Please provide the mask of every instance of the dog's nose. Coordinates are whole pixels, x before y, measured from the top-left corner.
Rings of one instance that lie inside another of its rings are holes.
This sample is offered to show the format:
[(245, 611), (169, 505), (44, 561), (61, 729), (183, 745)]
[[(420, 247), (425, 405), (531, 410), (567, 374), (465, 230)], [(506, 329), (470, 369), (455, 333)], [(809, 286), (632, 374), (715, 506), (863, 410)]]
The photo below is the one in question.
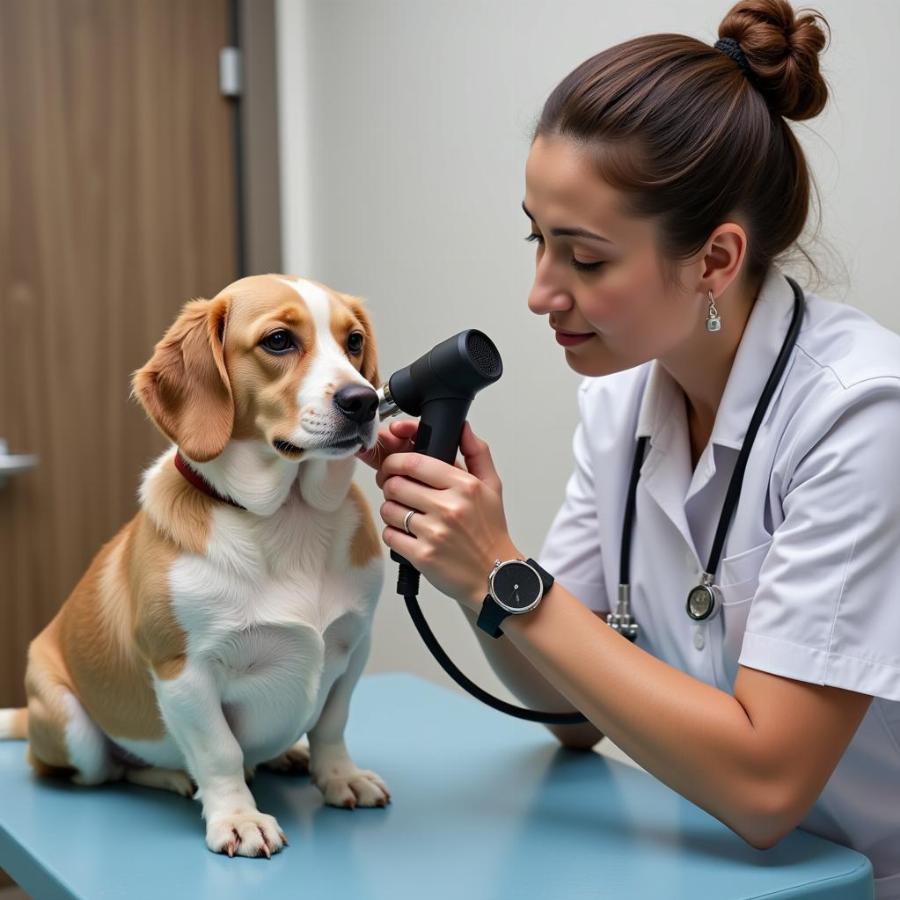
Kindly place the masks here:
[(379, 402), (378, 395), (372, 388), (357, 384), (348, 384), (334, 393), (334, 402), (345, 416), (359, 424), (365, 424), (374, 418)]

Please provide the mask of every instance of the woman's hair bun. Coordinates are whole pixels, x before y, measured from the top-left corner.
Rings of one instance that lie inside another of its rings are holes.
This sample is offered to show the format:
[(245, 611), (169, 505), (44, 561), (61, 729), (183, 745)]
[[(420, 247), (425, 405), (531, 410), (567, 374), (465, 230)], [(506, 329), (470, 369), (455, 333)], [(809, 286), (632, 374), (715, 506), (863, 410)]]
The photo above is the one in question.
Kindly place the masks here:
[(732, 7), (723, 19), (718, 31), (719, 38), (731, 38), (737, 41), (747, 60), (754, 84), (765, 97), (773, 112), (792, 120), (810, 119), (820, 113), (827, 100), (828, 88), (819, 68), (819, 53), (826, 47), (826, 35), (816, 21), (821, 21), (830, 34), (830, 27), (820, 12), (809, 9), (795, 11), (786, 0), (742, 0)]

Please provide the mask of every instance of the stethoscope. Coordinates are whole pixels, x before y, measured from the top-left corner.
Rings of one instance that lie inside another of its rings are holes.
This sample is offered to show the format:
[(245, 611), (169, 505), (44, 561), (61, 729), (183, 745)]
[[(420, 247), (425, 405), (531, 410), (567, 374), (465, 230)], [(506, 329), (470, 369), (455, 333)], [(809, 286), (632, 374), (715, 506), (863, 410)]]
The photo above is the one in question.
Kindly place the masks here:
[[(687, 614), (694, 621), (705, 621), (714, 617), (722, 605), (721, 591), (714, 581), (726, 534), (738, 502), (747, 462), (753, 442), (766, 410), (783, 373), (800, 328), (805, 301), (802, 290), (796, 281), (789, 276), (784, 276), (794, 291), (794, 310), (789, 329), (776, 361), (754, 411), (729, 484), (706, 570), (702, 575), (701, 583), (689, 591), (686, 603)], [(642, 436), (638, 440), (631, 473), (623, 527), (617, 607), (616, 612), (607, 614), (607, 624), (632, 641), (636, 640), (639, 626), (631, 614), (629, 572), (631, 541), (635, 510), (635, 495), (641, 467), (643, 463), (648, 436)]]

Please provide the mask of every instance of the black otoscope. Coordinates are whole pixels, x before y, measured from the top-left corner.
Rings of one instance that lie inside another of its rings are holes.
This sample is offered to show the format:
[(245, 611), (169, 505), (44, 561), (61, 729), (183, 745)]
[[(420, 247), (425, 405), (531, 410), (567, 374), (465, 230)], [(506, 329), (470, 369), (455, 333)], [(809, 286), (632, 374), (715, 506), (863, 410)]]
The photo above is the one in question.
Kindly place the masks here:
[[(478, 391), (499, 379), (502, 373), (502, 361), (494, 343), (480, 330), (468, 329), (443, 341), (409, 365), (393, 373), (377, 392), (379, 400), (378, 414), (381, 420), (401, 412), (420, 417), (414, 448), (416, 452), (454, 464), (459, 447), (462, 429), (472, 400)], [(400, 564), (396, 591), (404, 597), (411, 617), (427, 647), (447, 673), (463, 688), (478, 699), (500, 711), (519, 718), (551, 724), (574, 724), (588, 721), (581, 713), (556, 713), (538, 712), (512, 705), (488, 693), (468, 679), (455, 665), (439, 644), (424, 617), (417, 601), (420, 572), (408, 561), (391, 549), (390, 557)]]

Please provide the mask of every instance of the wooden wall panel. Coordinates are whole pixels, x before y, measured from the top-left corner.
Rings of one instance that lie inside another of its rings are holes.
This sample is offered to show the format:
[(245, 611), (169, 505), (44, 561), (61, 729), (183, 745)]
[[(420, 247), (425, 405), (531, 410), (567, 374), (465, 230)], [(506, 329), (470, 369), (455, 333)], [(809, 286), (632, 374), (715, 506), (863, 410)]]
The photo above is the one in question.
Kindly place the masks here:
[(39, 454), (39, 468), (0, 487), (0, 707), (22, 704), (26, 646), (60, 606), (96, 552), (137, 509), (137, 488), (141, 469), (167, 444), (129, 397), (129, 374), (144, 362), (185, 299), (213, 294), (235, 277), (233, 154), (229, 104), (218, 91), (218, 51), (228, 41), (226, 0), (5, 0), (0, 5), (0, 300), (0, 433), (13, 451)]

